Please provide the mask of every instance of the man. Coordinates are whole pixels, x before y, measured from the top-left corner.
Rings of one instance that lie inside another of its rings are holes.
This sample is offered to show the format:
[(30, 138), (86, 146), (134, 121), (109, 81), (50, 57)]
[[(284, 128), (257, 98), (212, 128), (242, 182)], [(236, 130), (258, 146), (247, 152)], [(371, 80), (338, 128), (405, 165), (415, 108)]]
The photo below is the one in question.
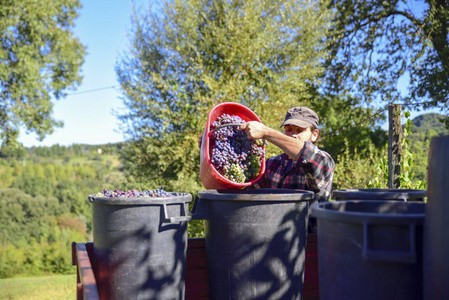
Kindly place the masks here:
[(295, 107), (288, 110), (284, 121), (281, 126), (284, 128), (284, 134), (261, 123), (256, 121), (250, 121), (240, 126), (240, 130), (245, 130), (246, 134), (249, 139), (255, 139), (262, 138), (280, 148), (284, 153), (267, 159), (266, 164), (266, 170), (263, 178), (251, 187), (258, 188), (280, 188), (309, 190), (315, 192), (315, 198), (314, 202), (321, 202), (328, 201), (331, 195), (333, 175), (335, 164), (331, 156), (326, 152), (314, 145), (318, 140), (320, 136), (320, 132), (318, 128), (319, 118), (317, 114), (311, 109), (304, 107)]

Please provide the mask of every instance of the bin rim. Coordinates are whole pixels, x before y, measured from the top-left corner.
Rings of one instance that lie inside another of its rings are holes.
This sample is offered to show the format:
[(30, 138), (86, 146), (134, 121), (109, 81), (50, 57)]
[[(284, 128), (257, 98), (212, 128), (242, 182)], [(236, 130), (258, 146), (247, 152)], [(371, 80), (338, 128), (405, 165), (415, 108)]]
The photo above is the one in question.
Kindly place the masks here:
[(331, 191), (333, 197), (339, 196), (341, 197), (350, 196), (351, 199), (363, 199), (368, 198), (372, 199), (373, 195), (369, 194), (374, 192), (379, 199), (410, 199), (422, 197), (427, 197), (427, 191), (420, 189), (339, 189)]
[(187, 203), (192, 201), (192, 195), (189, 193), (181, 193), (180, 195), (165, 197), (112, 197), (98, 196), (94, 194), (88, 196), (88, 200), (93, 204), (112, 205), (155, 205), (168, 204)]
[[(287, 202), (310, 201), (314, 200), (315, 196), (315, 193), (311, 191), (298, 189), (287, 189), (265, 188), (259, 189), (235, 190), (215, 190), (211, 189), (198, 192), (198, 197), (203, 200), (214, 200), (219, 201), (223, 200), (230, 201), (246, 201), (269, 202)], [(282, 199), (280, 200), (278, 195), (282, 195)], [(267, 196), (261, 199), (261, 195)]]
[[(407, 221), (411, 223), (423, 224), (425, 216), (425, 203), (421, 202), (409, 202), (385, 200), (344, 200), (342, 201), (334, 201), (315, 203), (311, 205), (311, 214), (313, 217), (334, 221), (357, 223), (403, 223)], [(343, 206), (348, 203), (355, 203), (364, 206), (370, 205), (377, 206), (386, 205), (393, 206), (397, 205), (408, 206), (421, 206), (423, 209), (422, 213), (390, 213), (374, 212), (352, 211), (341, 211), (328, 209), (328, 207), (335, 206)]]

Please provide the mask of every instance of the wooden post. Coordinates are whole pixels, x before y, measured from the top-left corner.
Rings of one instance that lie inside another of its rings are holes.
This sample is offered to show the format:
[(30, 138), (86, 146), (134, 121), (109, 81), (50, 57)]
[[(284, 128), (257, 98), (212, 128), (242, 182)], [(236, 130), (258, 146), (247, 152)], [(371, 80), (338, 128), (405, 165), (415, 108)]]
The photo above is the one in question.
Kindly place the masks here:
[(388, 179), (388, 188), (400, 188), (399, 176), (400, 174), (400, 165), (402, 153), (402, 148), (401, 144), (402, 138), (401, 111), (401, 105), (397, 104), (393, 104), (389, 106), (389, 131), (388, 152), (388, 172), (389, 174)]

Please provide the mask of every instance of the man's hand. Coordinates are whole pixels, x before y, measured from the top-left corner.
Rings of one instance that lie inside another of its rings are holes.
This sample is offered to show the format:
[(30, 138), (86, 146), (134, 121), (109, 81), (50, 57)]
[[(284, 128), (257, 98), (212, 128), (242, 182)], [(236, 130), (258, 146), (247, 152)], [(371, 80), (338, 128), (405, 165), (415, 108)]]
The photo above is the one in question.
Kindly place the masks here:
[(261, 123), (256, 121), (250, 121), (246, 123), (241, 125), (240, 124), (239, 130), (243, 130), (246, 132), (248, 140), (249, 139), (255, 139), (264, 138), (267, 131), (268, 127)]

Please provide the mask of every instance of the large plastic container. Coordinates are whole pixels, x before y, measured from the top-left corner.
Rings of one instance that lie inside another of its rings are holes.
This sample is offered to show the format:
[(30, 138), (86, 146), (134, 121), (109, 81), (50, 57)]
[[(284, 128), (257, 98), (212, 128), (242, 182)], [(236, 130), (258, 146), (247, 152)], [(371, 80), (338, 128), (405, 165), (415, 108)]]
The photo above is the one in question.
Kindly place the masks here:
[(265, 159), (262, 160), (261, 169), (259, 174), (256, 178), (249, 182), (243, 183), (234, 182), (221, 175), (214, 167), (211, 162), (210, 151), (210, 137), (213, 132), (210, 129), (213, 122), (224, 113), (241, 117), (244, 121), (256, 121), (261, 122), (258, 116), (251, 110), (245, 106), (238, 103), (230, 102), (224, 102), (214, 106), (209, 112), (207, 122), (203, 132), (200, 159), (200, 178), (203, 185), (206, 189), (241, 189), (249, 186), (261, 179), (265, 171)]
[(442, 137), (436, 137), (431, 140), (429, 151), (428, 193), (428, 197), (424, 230), (424, 300), (432, 300), (449, 299), (449, 181), (449, 135)]
[(280, 189), (255, 189), (244, 191), (221, 191), (213, 190), (201, 191), (195, 201), (192, 213), (192, 218), (205, 220), (207, 262), (208, 268), (210, 292), (210, 299), (302, 299), (304, 274), (305, 248), (307, 233), (308, 204), (314, 197), (314, 193), (309, 191)]
[(165, 197), (120, 198), (98, 197), (92, 194), (88, 198), (92, 205), (93, 219), (94, 265), (100, 298), (111, 300), (138, 299), (184, 299), (185, 293), (185, 279), (187, 240), (187, 223), (190, 219), (188, 203), (193, 199), (189, 193), (178, 196)]
[(403, 300), (421, 300), (423, 295), (422, 258), (423, 223), (425, 216), (425, 204), (418, 202), (384, 201), (335, 201), (312, 204), (312, 215), (317, 218), (318, 228), (319, 293), (321, 300), (357, 299), (370, 300), (388, 299)]
[(341, 189), (337, 190), (333, 190), (332, 194), (332, 198), (338, 201), (341, 200), (386, 200), (409, 201), (423, 201), (427, 194), (426, 190), (408, 189)]

